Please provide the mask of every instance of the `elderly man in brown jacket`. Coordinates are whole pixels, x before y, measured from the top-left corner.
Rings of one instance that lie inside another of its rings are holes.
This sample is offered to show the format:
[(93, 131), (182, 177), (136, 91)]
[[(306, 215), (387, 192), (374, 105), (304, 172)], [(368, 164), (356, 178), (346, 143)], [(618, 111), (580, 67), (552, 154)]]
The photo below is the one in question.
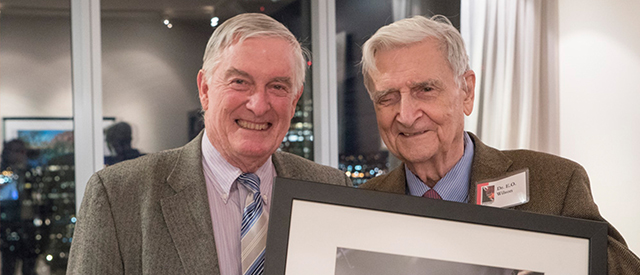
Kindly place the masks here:
[(94, 174), (88, 184), (78, 217), (78, 221), (71, 248), (67, 274), (213, 274), (230, 275), (263, 273), (264, 256), (271, 187), (274, 176), (341, 185), (351, 185), (350, 181), (340, 170), (320, 165), (288, 153), (277, 151), (288, 129), (298, 100), (302, 92), (306, 64), (300, 44), (285, 26), (264, 14), (241, 14), (226, 21), (215, 30), (207, 46), (203, 66), (198, 75), (199, 96), (204, 112), (205, 130), (184, 147), (148, 155), (108, 167)]
[[(368, 181), (360, 188), (469, 203), (476, 202), (476, 183), (506, 176), (523, 169), (528, 170), (530, 202), (514, 207), (518, 210), (601, 221), (605, 221), (593, 200), (586, 171), (577, 163), (552, 155), (525, 150), (499, 151), (484, 144), (474, 135), (464, 131), (464, 116), (472, 113), (474, 98), (475, 74), (469, 67), (464, 45), (460, 34), (444, 17), (438, 16), (431, 18), (417, 17), (401, 20), (381, 28), (364, 44), (362, 64), (366, 87), (374, 104), (380, 133), (385, 144), (394, 155), (403, 161), (403, 165), (387, 174)], [(609, 274), (638, 274), (640, 270), (640, 259), (629, 250), (623, 238), (613, 226), (609, 225), (608, 236), (608, 264)]]

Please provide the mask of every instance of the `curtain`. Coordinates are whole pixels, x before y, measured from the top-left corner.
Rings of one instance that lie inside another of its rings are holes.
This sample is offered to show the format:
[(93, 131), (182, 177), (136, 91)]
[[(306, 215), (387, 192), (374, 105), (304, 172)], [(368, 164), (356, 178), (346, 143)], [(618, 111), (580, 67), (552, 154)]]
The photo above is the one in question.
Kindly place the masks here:
[(469, 53), (471, 66), (476, 74), (476, 91), (474, 111), (465, 121), (466, 129), (475, 133), (487, 144), (502, 149), (525, 148), (559, 154), (559, 144), (558, 43), (558, 7), (557, 0), (461, 0), (461, 32)]

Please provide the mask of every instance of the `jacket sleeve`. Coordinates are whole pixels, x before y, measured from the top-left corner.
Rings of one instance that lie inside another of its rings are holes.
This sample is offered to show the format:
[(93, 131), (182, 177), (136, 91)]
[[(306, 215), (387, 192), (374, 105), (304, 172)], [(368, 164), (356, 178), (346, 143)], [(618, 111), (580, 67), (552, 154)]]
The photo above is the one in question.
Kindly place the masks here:
[(593, 199), (587, 174), (585, 170), (581, 167), (574, 171), (569, 183), (564, 202), (564, 206), (561, 215), (566, 216), (607, 222), (608, 224), (608, 274), (636, 274), (640, 269), (640, 260), (627, 246), (622, 236), (617, 230), (600, 215), (598, 208)]
[(69, 260), (67, 270), (67, 274), (124, 274), (123, 262), (121, 256), (114, 219), (112, 214), (110, 201), (105, 187), (101, 179), (98, 174), (94, 174), (89, 180), (79, 212), (71, 247)]

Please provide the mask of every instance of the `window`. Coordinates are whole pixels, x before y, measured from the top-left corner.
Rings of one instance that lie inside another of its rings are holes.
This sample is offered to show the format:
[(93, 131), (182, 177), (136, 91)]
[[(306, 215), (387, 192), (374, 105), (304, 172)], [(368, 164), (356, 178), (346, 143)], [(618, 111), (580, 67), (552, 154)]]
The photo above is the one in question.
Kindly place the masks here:
[[(310, 1), (299, 0), (273, 1), (174, 1), (160, 3), (101, 1), (103, 100), (103, 111), (105, 116), (115, 118), (117, 122), (126, 123), (123, 135), (114, 130), (105, 132), (108, 141), (117, 142), (118, 138), (131, 141), (127, 146), (128, 155), (111, 150), (106, 157), (107, 165), (119, 160), (181, 146), (197, 135), (203, 127), (196, 77), (202, 65), (202, 59), (207, 42), (215, 27), (237, 14), (248, 12), (266, 13), (286, 25), (306, 47), (310, 47), (311, 36), (310, 17)], [(313, 160), (313, 118), (311, 86), (311, 72), (308, 72), (303, 96), (299, 101), (290, 129), (280, 148)]]
[(24, 274), (64, 274), (75, 222), (75, 177), (72, 111), (71, 42), (70, 4), (68, 0), (40, 1), (1, 1), (0, 32), (0, 116), (2, 120), (2, 157), (0, 164), (0, 242), (2, 257), (2, 274), (12, 274), (19, 269)]

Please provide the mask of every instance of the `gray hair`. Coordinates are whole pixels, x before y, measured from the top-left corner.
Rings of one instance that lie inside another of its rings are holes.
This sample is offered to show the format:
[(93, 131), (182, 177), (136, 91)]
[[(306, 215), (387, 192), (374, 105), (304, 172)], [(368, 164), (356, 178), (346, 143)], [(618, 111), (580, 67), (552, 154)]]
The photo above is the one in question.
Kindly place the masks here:
[[(293, 83), (296, 89), (303, 85), (307, 66), (306, 58), (309, 54), (308, 50), (301, 46), (296, 38), (283, 24), (264, 14), (258, 13), (244, 13), (235, 16), (227, 20), (215, 30), (209, 40), (204, 53), (202, 69), (208, 73), (216, 69), (219, 63), (221, 54), (228, 48), (249, 38), (256, 37), (272, 37), (281, 38), (288, 42), (292, 46), (295, 61), (294, 68), (294, 76)], [(301, 88), (299, 92), (303, 92)]]
[(440, 42), (441, 50), (447, 59), (456, 79), (456, 84), (461, 87), (461, 81), (460, 77), (468, 70), (470, 70), (469, 59), (465, 49), (463, 39), (458, 31), (445, 16), (440, 15), (436, 15), (430, 18), (422, 16), (417, 16), (400, 20), (381, 28), (370, 38), (364, 43), (363, 48), (362, 62), (361, 62), (365, 85), (371, 97), (374, 90), (374, 84), (370, 74), (378, 72), (375, 62), (375, 55), (377, 51), (395, 49), (412, 44), (420, 42), (427, 38), (435, 38)]

